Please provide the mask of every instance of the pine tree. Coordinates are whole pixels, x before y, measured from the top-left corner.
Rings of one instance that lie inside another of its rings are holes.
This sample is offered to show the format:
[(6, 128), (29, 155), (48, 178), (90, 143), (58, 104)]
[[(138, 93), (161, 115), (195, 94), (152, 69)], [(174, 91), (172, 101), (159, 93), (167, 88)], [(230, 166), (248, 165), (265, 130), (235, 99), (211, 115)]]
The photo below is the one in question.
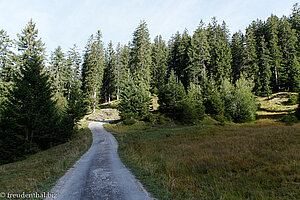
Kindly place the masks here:
[(18, 39), (17, 44), (18, 50), (20, 53), (18, 56), (19, 65), (22, 65), (22, 62), (25, 62), (33, 56), (38, 57), (43, 61), (45, 60), (45, 45), (38, 36), (38, 30), (36, 29), (36, 25), (31, 19), (23, 30), (21, 34), (17, 34)]
[(191, 83), (196, 84), (200, 84), (204, 88), (204, 84), (207, 80), (207, 66), (209, 65), (210, 61), (210, 57), (209, 46), (207, 38), (207, 31), (204, 26), (204, 23), (201, 21), (193, 36), (191, 40), (191, 46), (188, 53), (189, 57), (189, 62), (190, 64), (188, 68), (186, 68), (188, 74), (189, 80), (188, 82)]
[(151, 70), (150, 72), (152, 62), (151, 57), (151, 49), (149, 31), (147, 27), (146, 21), (142, 21), (137, 28), (134, 33), (133, 36), (130, 53), (131, 60), (130, 61), (130, 70), (134, 80), (137, 85), (143, 85), (146, 87), (145, 90), (148, 91), (150, 90), (151, 74)]
[(281, 78), (281, 74), (284, 73), (283, 70), (281, 66), (281, 61), (282, 57), (281, 50), (279, 44), (278, 32), (279, 26), (279, 20), (277, 16), (271, 15), (272, 16), (268, 18), (266, 26), (267, 26), (268, 33), (267, 35), (268, 47), (270, 55), (270, 65), (273, 76), (272, 76), (271, 80), (273, 87), (273, 91), (275, 92), (280, 90)]
[(118, 73), (116, 59), (115, 51), (114, 51), (112, 42), (110, 42), (106, 51), (105, 58), (105, 65), (103, 81), (103, 89), (102, 91), (106, 102), (110, 102), (113, 97), (115, 91), (116, 79), (115, 80), (116, 76), (114, 76)]
[(222, 79), (225, 78), (229, 78), (231, 74), (231, 66), (232, 58), (230, 46), (229, 41), (229, 32), (226, 26), (225, 22), (224, 21), (221, 27), (217, 22), (216, 18), (212, 18), (212, 23), (209, 24), (208, 29), (208, 39), (210, 47), (211, 62), (208, 69), (210, 75), (213, 75), (215, 80), (217, 84), (220, 84)]
[(232, 35), (231, 49), (232, 57), (232, 71), (233, 81), (235, 82), (239, 77), (241, 73), (246, 73), (248, 72), (244, 71), (244, 37), (240, 30), (239, 32), (238, 32)]
[(0, 117), (1, 115), (1, 109), (3, 108), (2, 103), (6, 100), (10, 89), (12, 89), (13, 81), (13, 80), (16, 76), (17, 72), (13, 63), (13, 56), (14, 56), (11, 49), (12, 45), (12, 42), (7, 34), (5, 30), (0, 30)]
[(81, 85), (81, 58), (79, 53), (77, 49), (77, 45), (75, 43), (71, 49), (67, 52), (66, 65), (66, 75), (64, 80), (65, 86), (65, 93), (64, 95), (67, 99), (69, 102), (72, 89), (72, 85), (76, 82), (76, 84)]
[[(48, 148), (57, 142), (58, 134), (57, 128), (59, 118), (58, 117), (55, 105), (56, 104), (52, 99), (53, 96), (49, 78), (44, 69), (41, 58), (33, 53), (28, 55), (28, 58), (23, 63), (21, 67), (20, 78), (16, 80), (15, 86), (10, 94), (0, 123), (1, 131), (1, 140), (3, 143), (1, 146), (1, 162), (9, 162), (29, 153), (35, 152), (39, 150)], [(17, 153), (12, 145), (16, 144), (20, 144), (20, 147), (17, 147)], [(15, 138), (16, 142), (12, 142)]]
[(51, 55), (50, 59), (50, 63), (49, 70), (51, 79), (55, 94), (54, 97), (57, 101), (58, 107), (62, 110), (63, 110), (67, 103), (67, 101), (66, 96), (64, 96), (66, 89), (66, 85), (68, 85), (64, 82), (68, 81), (67, 73), (67, 69), (65, 56), (60, 46), (58, 46)]
[(104, 53), (102, 39), (101, 41), (102, 35), (100, 29), (95, 36), (91, 35), (86, 46), (82, 68), (82, 89), (84, 98), (88, 108), (95, 112), (96, 106), (100, 99), (100, 92), (102, 85), (104, 69)]
[(146, 91), (146, 86), (140, 86), (136, 84), (133, 77), (128, 73), (126, 78), (124, 80), (123, 85), (124, 83), (124, 88), (121, 93), (120, 96), (121, 101), (120, 102), (118, 106), (118, 108), (120, 112), (120, 116), (122, 120), (130, 119), (134, 119), (143, 120), (147, 119), (150, 115), (149, 110), (150, 99), (148, 91)]
[(164, 85), (166, 80), (168, 67), (168, 48), (165, 43), (161, 36), (156, 36), (154, 40), (154, 42), (152, 46), (152, 53), (151, 55), (152, 59), (151, 78), (152, 80), (151, 85), (152, 91), (156, 91), (155, 93)]
[(283, 71), (281, 77), (281, 87), (285, 88), (287, 90), (297, 92), (300, 88), (300, 70), (299, 61), (297, 57), (297, 41), (296, 30), (292, 29), (292, 25), (291, 24), (285, 16), (283, 17), (282, 17), (280, 21), (279, 42), (281, 48), (282, 54), (282, 62), (281, 64), (283, 68)]
[(186, 95), (185, 90), (183, 85), (179, 80), (178, 84), (176, 78), (174, 71), (172, 70), (169, 78), (167, 84), (164, 85), (159, 92), (158, 97), (159, 98), (158, 102), (160, 106), (159, 105), (159, 110), (164, 113), (165, 113), (171, 117), (176, 118), (181, 114), (180, 109), (181, 103), (184, 99), (185, 101)]
[(253, 82), (255, 83), (253, 91), (258, 95), (259, 95), (261, 89), (259, 83), (260, 83), (259, 79), (259, 75), (258, 58), (256, 48), (257, 46), (255, 34), (253, 29), (250, 25), (246, 30), (245, 41), (244, 56), (242, 74), (244, 74), (245, 78), (250, 78), (255, 81)]
[(270, 85), (271, 81), (270, 82), (271, 76), (270, 60), (269, 53), (266, 42), (265, 41), (264, 36), (261, 37), (260, 46), (260, 65), (259, 63), (260, 71), (260, 76), (261, 94), (263, 96), (269, 96), (272, 92)]

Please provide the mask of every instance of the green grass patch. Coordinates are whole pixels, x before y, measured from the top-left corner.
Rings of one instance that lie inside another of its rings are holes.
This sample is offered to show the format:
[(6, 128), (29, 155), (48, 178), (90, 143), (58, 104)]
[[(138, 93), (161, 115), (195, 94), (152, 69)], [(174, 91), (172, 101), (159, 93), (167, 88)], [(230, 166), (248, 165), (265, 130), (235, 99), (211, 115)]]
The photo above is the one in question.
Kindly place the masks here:
[(193, 126), (181, 126), (173, 124), (155, 125), (150, 123), (140, 122), (127, 126), (121, 123), (104, 125), (107, 130), (113, 132), (119, 143), (119, 152), (122, 160), (134, 173), (147, 189), (151, 193), (157, 198), (162, 199), (270, 199), (300, 199), (300, 123), (289, 126), (272, 121), (268, 123), (251, 123), (240, 125), (228, 125), (220, 126), (213, 121), (206, 119), (201, 124)]
[(59, 177), (60, 177), (80, 158), (82, 154), (88, 150), (92, 142), (92, 136), (90, 131), (88, 128), (88, 121), (83, 121), (79, 126), (78, 132), (71, 141), (68, 142), (30, 156), (24, 160), (0, 166), (0, 192), (19, 194), (23, 192), (28, 193), (36, 192), (40, 193), (49, 191)]

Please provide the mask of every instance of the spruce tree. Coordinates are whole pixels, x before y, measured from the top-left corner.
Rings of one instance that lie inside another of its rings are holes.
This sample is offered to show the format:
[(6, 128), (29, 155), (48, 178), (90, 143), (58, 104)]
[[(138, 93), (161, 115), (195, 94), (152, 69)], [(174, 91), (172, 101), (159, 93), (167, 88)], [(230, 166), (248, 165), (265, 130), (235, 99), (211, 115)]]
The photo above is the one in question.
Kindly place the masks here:
[(105, 54), (105, 67), (104, 72), (102, 92), (106, 102), (110, 102), (115, 94), (116, 88), (115, 90), (116, 80), (116, 74), (118, 74), (117, 64), (116, 60), (116, 56), (115, 51), (114, 51), (112, 42), (110, 40), (110, 44), (109, 42), (108, 47)]
[(91, 35), (86, 46), (84, 54), (82, 69), (82, 89), (84, 98), (88, 108), (94, 112), (98, 103), (100, 99), (100, 91), (102, 86), (104, 67), (104, 53), (102, 39), (101, 41), (102, 35), (100, 29), (95, 36)]
[[(132, 76), (128, 73), (125, 78), (123, 83), (124, 87), (120, 95), (121, 100), (118, 106), (118, 108), (120, 112), (120, 116), (122, 120), (131, 119), (144, 120), (148, 119), (150, 115), (149, 110), (150, 99), (148, 90), (147, 92), (146, 90), (146, 86), (141, 85), (137, 85)], [(139, 83), (142, 84), (144, 83)]]
[(297, 55), (297, 41), (296, 30), (292, 29), (292, 25), (291, 24), (285, 16), (283, 17), (282, 17), (280, 21), (279, 42), (281, 48), (282, 54), (282, 62), (281, 64), (283, 68), (283, 72), (281, 76), (282, 77), (281, 82), (281, 87), (282, 87), (287, 90), (293, 92), (297, 92), (300, 88), (300, 70), (299, 61)]
[(254, 80), (254, 84), (255, 84), (253, 89), (256, 94), (258, 95), (260, 94), (261, 86), (258, 84), (260, 83), (259, 76), (259, 72), (258, 59), (257, 52), (256, 47), (257, 49), (256, 37), (252, 26), (250, 26), (246, 29), (245, 42), (245, 46), (243, 56), (244, 54), (243, 67), (242, 72), (246, 78), (250, 78)]
[(146, 87), (145, 90), (148, 91), (150, 90), (151, 74), (151, 70), (150, 72), (152, 62), (151, 55), (151, 49), (149, 31), (147, 27), (146, 21), (142, 21), (137, 28), (133, 34), (133, 38), (131, 46), (130, 55), (131, 58), (130, 63), (130, 70), (134, 80), (137, 85), (143, 85)]
[(173, 70), (172, 70), (169, 78), (167, 84), (164, 85), (159, 92), (158, 96), (159, 110), (164, 113), (165, 113), (171, 117), (176, 118), (178, 119), (181, 113), (181, 108), (180, 108), (182, 101), (184, 101), (186, 97), (186, 95), (185, 90), (183, 85), (179, 80), (179, 83), (177, 83), (175, 74)]
[(232, 35), (231, 49), (232, 57), (232, 71), (233, 81), (235, 82), (239, 77), (242, 72), (246, 73), (248, 72), (244, 72), (244, 66), (243, 68), (244, 62), (244, 37), (240, 30), (239, 32), (238, 32)]
[(164, 85), (166, 80), (168, 67), (168, 48), (165, 43), (161, 36), (156, 36), (152, 45), (152, 53), (151, 55), (152, 59), (151, 76), (152, 82), (151, 80), (151, 85), (152, 91), (155, 91), (155, 93)]
[(267, 24), (266, 24), (268, 32), (267, 33), (267, 38), (265, 38), (268, 42), (268, 47), (270, 55), (270, 62), (269, 62), (271, 69), (272, 73), (271, 82), (273, 87), (273, 91), (275, 92), (280, 90), (281, 78), (282, 73), (284, 73), (281, 64), (282, 55), (281, 50), (279, 44), (278, 31), (279, 33), (279, 20), (277, 16), (273, 15), (267, 19)]
[(0, 30), (0, 117), (1, 115), (1, 110), (3, 107), (2, 103), (6, 100), (10, 89), (12, 89), (13, 81), (13, 80), (16, 76), (17, 72), (13, 63), (13, 57), (14, 55), (11, 48), (12, 46), (12, 42), (7, 34), (5, 30)]
[(67, 77), (67, 69), (65, 56), (60, 46), (58, 46), (51, 55), (50, 59), (50, 63), (49, 70), (51, 78), (52, 84), (54, 88), (55, 95), (54, 96), (57, 101), (58, 107), (59, 108), (63, 109), (67, 102), (67, 100), (65, 96), (64, 95), (66, 90), (65, 86), (68, 84), (64, 83), (67, 81), (69, 77)]
[[(1, 129), (1, 141), (3, 142), (3, 146), (1, 146), (1, 160), (10, 162), (11, 160), (10, 156), (15, 159), (24, 155), (38, 151), (40, 149), (45, 149), (50, 147), (57, 142), (58, 135), (58, 123), (59, 119), (57, 113), (55, 103), (52, 99), (53, 95), (48, 75), (46, 73), (40, 57), (35, 55), (30, 55), (23, 63), (21, 67), (20, 77), (17, 79), (14, 87), (10, 93), (0, 124)], [(15, 152), (13, 145), (17, 143), (23, 143), (18, 147), (18, 152)], [(14, 138), (16, 142), (10, 141)]]
[(208, 69), (209, 73), (213, 76), (217, 84), (220, 84), (223, 78), (229, 78), (231, 74), (231, 68), (232, 56), (229, 41), (229, 32), (225, 23), (226, 22), (223, 22), (221, 27), (217, 22), (216, 18), (212, 18), (212, 23), (209, 24), (208, 29), (208, 39), (210, 47), (211, 62)]
[(209, 65), (210, 61), (210, 53), (209, 51), (210, 49), (207, 38), (207, 31), (204, 26), (204, 23), (201, 21), (193, 36), (191, 40), (191, 46), (188, 53), (189, 57), (189, 64), (190, 64), (188, 68), (186, 68), (187, 74), (188, 72), (189, 83), (198, 84), (200, 84), (204, 88), (204, 84), (207, 80), (208, 75), (207, 74), (207, 66)]
[(261, 37), (260, 46), (260, 61), (259, 65), (260, 69), (260, 76), (261, 94), (263, 96), (269, 96), (272, 92), (270, 85), (271, 81), (271, 72), (270, 61), (269, 52), (265, 41), (264, 36)]

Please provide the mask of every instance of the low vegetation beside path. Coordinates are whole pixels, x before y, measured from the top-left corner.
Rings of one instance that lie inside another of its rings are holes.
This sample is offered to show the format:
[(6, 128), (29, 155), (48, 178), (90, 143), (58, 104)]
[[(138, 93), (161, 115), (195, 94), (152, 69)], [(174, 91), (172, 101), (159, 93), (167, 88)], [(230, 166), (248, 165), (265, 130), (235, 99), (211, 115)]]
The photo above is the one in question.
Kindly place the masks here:
[(137, 122), (131, 126), (123, 123), (104, 125), (107, 130), (113, 132), (119, 143), (119, 153), (125, 163), (143, 183), (147, 190), (159, 199), (273, 199), (300, 199), (300, 123), (288, 127), (283, 123), (265, 119), (241, 125), (228, 125), (222, 126), (209, 118), (205, 118), (200, 124), (192, 126), (184, 126), (167, 123), (163, 125), (155, 125), (145, 122)]
[(30, 156), (24, 160), (0, 166), (0, 192), (17, 194), (28, 193), (32, 193), (36, 192), (40, 193), (49, 191), (54, 184), (56, 180), (60, 177), (79, 159), (82, 154), (88, 150), (92, 142), (92, 136), (88, 126), (89, 121), (84, 121), (80, 123), (78, 132), (73, 139), (68, 142)]

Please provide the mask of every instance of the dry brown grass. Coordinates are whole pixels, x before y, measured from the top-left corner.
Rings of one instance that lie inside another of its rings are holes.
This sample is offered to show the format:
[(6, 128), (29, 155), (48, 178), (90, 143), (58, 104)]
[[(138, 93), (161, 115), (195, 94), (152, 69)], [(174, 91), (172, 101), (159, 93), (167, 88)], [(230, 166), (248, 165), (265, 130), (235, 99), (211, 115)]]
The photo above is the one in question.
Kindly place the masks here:
[(288, 126), (272, 121), (269, 123), (253, 123), (241, 125), (221, 126), (203, 123), (197, 126), (186, 127), (158, 128), (142, 123), (131, 126), (124, 126), (120, 124), (107, 126), (111, 131), (123, 133), (115, 134), (120, 143), (120, 150), (121, 156), (152, 193), (160, 199), (299, 199), (300, 195), (300, 123)]

